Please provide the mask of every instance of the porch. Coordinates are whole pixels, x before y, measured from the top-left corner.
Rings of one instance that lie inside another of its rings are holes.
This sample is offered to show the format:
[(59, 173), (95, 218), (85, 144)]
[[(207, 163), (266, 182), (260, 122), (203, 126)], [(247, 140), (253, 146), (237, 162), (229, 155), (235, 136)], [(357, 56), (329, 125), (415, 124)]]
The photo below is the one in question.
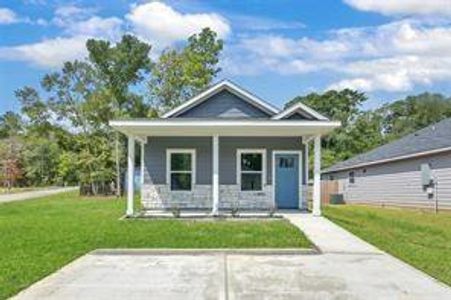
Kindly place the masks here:
[[(112, 121), (110, 125), (128, 136), (127, 205), (126, 216), (135, 216), (133, 204), (134, 161), (135, 143), (139, 143), (141, 150), (141, 202), (146, 210), (177, 212), (201, 211), (212, 216), (249, 212), (265, 215), (273, 215), (273, 211), (282, 208), (306, 209), (308, 173), (308, 145), (314, 143), (313, 214), (317, 216), (321, 215), (320, 161), (321, 153), (321, 136), (339, 125), (332, 121), (278, 120), (173, 120), (134, 120)], [(286, 173), (291, 166), (292, 173)]]

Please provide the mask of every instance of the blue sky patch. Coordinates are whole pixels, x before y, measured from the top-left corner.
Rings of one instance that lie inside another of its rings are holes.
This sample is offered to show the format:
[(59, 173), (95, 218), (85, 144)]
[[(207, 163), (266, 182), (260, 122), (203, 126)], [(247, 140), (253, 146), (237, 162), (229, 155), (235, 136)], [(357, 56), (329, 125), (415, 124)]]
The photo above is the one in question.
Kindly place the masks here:
[(451, 94), (451, 5), (448, 0), (411, 0), (401, 1), (379, 0), (326, 0), (232, 1), (218, 0), (214, 1), (176, 0), (162, 2), (154, 1), (90, 1), (15, 0), (0, 2), (0, 112), (20, 109), (13, 91), (26, 85), (37, 87), (43, 74), (59, 68), (63, 61), (86, 57), (84, 43), (89, 38), (102, 38), (116, 41), (126, 32), (135, 34), (152, 45), (152, 58), (165, 48), (180, 45), (190, 35), (208, 26), (216, 31), (225, 42), (225, 47), (221, 60), (222, 71), (217, 79), (228, 78), (280, 107), (293, 97), (311, 92), (322, 92), (328, 89), (354, 88), (368, 93), (370, 100), (365, 104), (366, 108), (374, 108), (382, 103), (400, 99), (406, 95), (427, 91)]

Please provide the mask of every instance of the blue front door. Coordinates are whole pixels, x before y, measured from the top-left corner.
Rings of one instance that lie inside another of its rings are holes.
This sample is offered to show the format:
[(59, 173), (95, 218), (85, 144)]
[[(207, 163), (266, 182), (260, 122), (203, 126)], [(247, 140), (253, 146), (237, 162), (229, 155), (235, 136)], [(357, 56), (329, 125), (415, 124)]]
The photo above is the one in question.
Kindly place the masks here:
[(281, 209), (290, 209), (299, 208), (299, 154), (275, 154), (275, 199), (277, 208)]

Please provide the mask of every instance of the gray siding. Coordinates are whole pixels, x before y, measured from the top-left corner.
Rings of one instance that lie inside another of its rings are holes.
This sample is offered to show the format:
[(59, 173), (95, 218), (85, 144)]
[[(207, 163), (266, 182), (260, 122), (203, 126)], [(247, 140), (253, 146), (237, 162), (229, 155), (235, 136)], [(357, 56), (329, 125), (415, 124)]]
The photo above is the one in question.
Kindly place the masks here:
[(314, 120), (314, 118), (310, 117), (308, 117), (297, 112), (294, 113), (283, 119), (292, 120)]
[[(451, 208), (451, 152), (424, 157), (399, 161), (350, 170), (332, 173), (323, 175), (324, 179), (329, 179), (331, 175), (334, 179), (339, 181), (340, 192), (344, 194), (345, 200), (349, 203), (363, 203), (418, 207), (433, 208), (434, 204), (434, 198), (430, 199), (421, 184), (421, 175), (420, 166), (424, 163), (430, 163), (433, 175), (438, 179), (438, 193), (439, 207), (444, 208)], [(355, 171), (355, 184), (349, 183), (349, 171)]]
[(145, 147), (145, 183), (162, 184), (166, 184), (166, 149), (169, 148), (196, 149), (196, 184), (211, 184), (211, 179), (212, 175), (211, 170), (211, 164), (212, 158), (211, 154), (212, 142), (210, 137), (149, 137), (148, 142)]
[(259, 148), (263, 148), (267, 149), (266, 155), (267, 159), (267, 184), (272, 184), (272, 150), (303, 150), (303, 146), (301, 142), (301, 138), (283, 137), (225, 137), (220, 139), (220, 151), (219, 176), (221, 184), (236, 184), (236, 155), (237, 149)]
[[(145, 183), (162, 184), (166, 184), (166, 148), (196, 148), (196, 184), (211, 184), (212, 170), (212, 137), (150, 137), (145, 147)], [(219, 142), (219, 176), (220, 184), (236, 184), (236, 150), (240, 148), (267, 148), (267, 184), (272, 184), (272, 150), (302, 150), (304, 153), (304, 146), (301, 142), (301, 138), (285, 137), (220, 137)], [(305, 162), (305, 156), (301, 159)], [(305, 180), (305, 174), (301, 177)]]
[(204, 101), (200, 104), (192, 108), (173, 117), (182, 118), (266, 118), (271, 117), (266, 113), (233, 94), (227, 91), (223, 91)]

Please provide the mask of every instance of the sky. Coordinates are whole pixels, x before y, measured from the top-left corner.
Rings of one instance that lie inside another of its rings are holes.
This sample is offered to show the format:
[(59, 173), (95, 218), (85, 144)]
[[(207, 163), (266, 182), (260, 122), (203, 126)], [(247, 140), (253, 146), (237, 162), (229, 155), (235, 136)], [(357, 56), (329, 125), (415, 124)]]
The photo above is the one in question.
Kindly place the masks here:
[(191, 35), (206, 27), (212, 27), (225, 42), (220, 64), (222, 70), (217, 79), (230, 79), (264, 99), (280, 107), (295, 96), (332, 89), (351, 88), (366, 92), (369, 97), (364, 108), (371, 109), (385, 103), (401, 99), (406, 96), (427, 91), (451, 95), (451, 0), (280, 0), (212, 1), (190, 0), (149, 1), (101, 0), (94, 1), (30, 0), (0, 0), (0, 113), (10, 110), (19, 111), (20, 107), (13, 92), (26, 85), (37, 87), (42, 76), (61, 67), (62, 62), (86, 57), (85, 43), (88, 38), (101, 38), (115, 42), (125, 33), (132, 33), (152, 45), (151, 57), (156, 58), (166, 47), (179, 47)]

